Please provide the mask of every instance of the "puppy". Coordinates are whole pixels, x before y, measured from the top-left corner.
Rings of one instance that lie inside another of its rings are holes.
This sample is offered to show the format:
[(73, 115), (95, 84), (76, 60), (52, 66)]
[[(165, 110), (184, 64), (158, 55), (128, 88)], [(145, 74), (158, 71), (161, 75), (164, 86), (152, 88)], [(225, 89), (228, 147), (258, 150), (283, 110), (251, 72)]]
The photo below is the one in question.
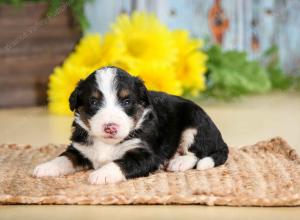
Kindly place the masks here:
[(215, 124), (199, 106), (192, 102), (179, 97), (160, 92), (148, 91), (141, 80), (116, 67), (105, 67), (94, 72), (84, 80), (79, 82), (69, 99), (71, 110), (75, 112), (75, 118), (72, 126), (73, 128), (71, 139), (72, 143), (68, 147), (60, 156), (48, 162), (38, 165), (34, 170), (33, 175), (37, 177), (65, 175), (86, 169), (95, 169), (90, 175), (88, 181), (92, 184), (114, 183), (128, 179), (145, 176), (165, 165), (168, 171), (183, 171), (195, 168), (199, 170), (208, 169), (222, 164), (227, 160), (228, 148)]

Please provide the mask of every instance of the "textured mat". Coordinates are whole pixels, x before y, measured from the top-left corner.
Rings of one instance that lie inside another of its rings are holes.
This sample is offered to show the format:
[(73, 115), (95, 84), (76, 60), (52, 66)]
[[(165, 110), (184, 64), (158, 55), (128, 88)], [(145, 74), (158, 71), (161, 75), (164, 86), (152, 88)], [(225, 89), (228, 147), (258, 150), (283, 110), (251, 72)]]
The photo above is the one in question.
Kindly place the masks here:
[(38, 164), (54, 157), (64, 150), (65, 146), (48, 145), (38, 149), (30, 146), (12, 145), (0, 145), (0, 204), (195, 204), (241, 206), (300, 206), (300, 158), (292, 148), (281, 138), (274, 138), (268, 141), (260, 142), (252, 146), (246, 146), (239, 149), (231, 148), (229, 158), (225, 165), (204, 171), (191, 170), (181, 173), (169, 173), (160, 171), (146, 178), (140, 178), (116, 184), (94, 186), (87, 183), (88, 172), (81, 172), (64, 177), (54, 178), (33, 178), (31, 175), (33, 167)]

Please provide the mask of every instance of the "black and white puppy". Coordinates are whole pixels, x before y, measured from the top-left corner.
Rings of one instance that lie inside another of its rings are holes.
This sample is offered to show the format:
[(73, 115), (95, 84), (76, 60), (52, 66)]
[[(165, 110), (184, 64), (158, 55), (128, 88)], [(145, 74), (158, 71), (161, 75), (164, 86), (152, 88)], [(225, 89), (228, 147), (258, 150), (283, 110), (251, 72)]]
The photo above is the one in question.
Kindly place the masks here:
[(202, 170), (214, 167), (222, 164), (227, 160), (228, 148), (218, 129), (210, 118), (199, 106), (192, 102), (179, 97), (160, 92), (148, 91), (141, 80), (116, 67), (105, 67), (96, 71), (79, 83), (77, 87), (70, 96), (70, 109), (75, 112), (75, 118), (73, 124), (72, 142), (66, 150), (58, 157), (48, 162), (38, 165), (34, 170), (33, 175), (37, 177), (66, 175), (84, 169), (95, 169), (89, 176), (89, 183), (96, 184), (113, 183), (133, 178), (146, 176), (163, 166), (169, 171), (183, 171), (194, 168)]

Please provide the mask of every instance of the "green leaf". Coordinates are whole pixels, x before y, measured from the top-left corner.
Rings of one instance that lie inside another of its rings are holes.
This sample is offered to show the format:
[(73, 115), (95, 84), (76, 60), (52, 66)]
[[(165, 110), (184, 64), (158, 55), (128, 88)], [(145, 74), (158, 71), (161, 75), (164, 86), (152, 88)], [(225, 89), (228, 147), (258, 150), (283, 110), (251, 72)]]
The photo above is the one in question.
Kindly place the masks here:
[(268, 49), (264, 52), (263, 59), (263, 63), (265, 63), (266, 70), (272, 84), (272, 88), (275, 89), (284, 90), (288, 89), (292, 86), (293, 82), (293, 78), (287, 75), (283, 70), (280, 65), (279, 55), (279, 51), (277, 46), (273, 45)]
[(207, 50), (207, 52), (209, 59), (207, 64), (208, 68), (208, 72), (207, 83), (208, 89), (206, 93), (211, 96), (224, 99), (229, 99), (243, 95), (257, 93), (261, 93), (269, 91), (271, 88), (271, 83), (268, 76), (267, 72), (260, 65), (257, 61), (251, 61), (247, 60), (247, 54), (243, 52), (235, 51), (231, 51), (223, 52), (219, 46), (213, 46)]

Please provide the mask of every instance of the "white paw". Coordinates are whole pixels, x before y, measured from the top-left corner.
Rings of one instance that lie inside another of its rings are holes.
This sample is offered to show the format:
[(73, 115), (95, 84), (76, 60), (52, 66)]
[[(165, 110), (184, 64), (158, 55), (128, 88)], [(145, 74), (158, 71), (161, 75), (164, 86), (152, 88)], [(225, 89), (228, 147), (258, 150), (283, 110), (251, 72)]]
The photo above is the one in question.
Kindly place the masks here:
[(54, 159), (45, 163), (36, 166), (33, 172), (33, 176), (38, 177), (42, 177), (49, 176), (53, 177), (63, 175), (67, 175), (65, 174), (71, 173), (75, 171), (72, 164), (70, 160), (64, 156), (62, 156)]
[(115, 163), (112, 162), (105, 165), (97, 170), (93, 171), (90, 175), (88, 181), (92, 184), (98, 184), (115, 183), (126, 180), (126, 179), (119, 166)]
[(204, 157), (202, 160), (201, 158), (197, 164), (197, 170), (203, 170), (211, 168), (213, 168), (215, 164), (214, 165), (214, 160), (210, 157)]
[(173, 159), (171, 159), (167, 168), (168, 171), (174, 171), (172, 172), (181, 171), (185, 171), (191, 169), (195, 166), (197, 161), (197, 157), (193, 155), (185, 155), (183, 156), (178, 156)]

